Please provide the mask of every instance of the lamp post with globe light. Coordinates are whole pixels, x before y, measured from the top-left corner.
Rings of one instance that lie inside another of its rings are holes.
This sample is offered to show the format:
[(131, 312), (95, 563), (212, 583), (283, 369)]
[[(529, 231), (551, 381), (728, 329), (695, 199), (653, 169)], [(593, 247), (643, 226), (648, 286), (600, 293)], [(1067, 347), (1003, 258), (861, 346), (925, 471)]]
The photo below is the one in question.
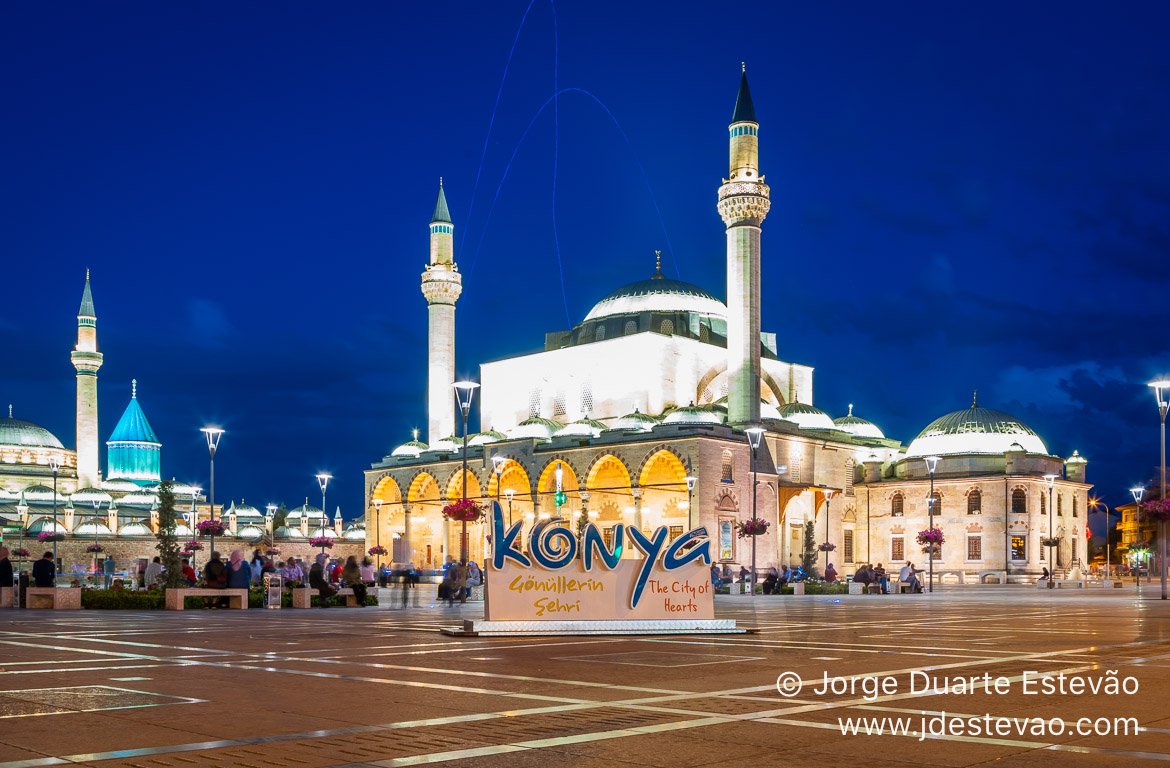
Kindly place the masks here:
[(1110, 519), (1109, 521), (1110, 512), (1109, 508), (1101, 498), (1097, 497), (1089, 498), (1089, 507), (1095, 511), (1104, 513), (1106, 522), (1105, 533), (1105, 547), (1106, 561), (1104, 578), (1106, 582), (1110, 581)]
[(689, 475), (685, 477), (688, 496), (687, 500), (688, 520), (688, 528), (695, 528), (698, 524), (698, 518), (693, 508), (693, 492), (698, 480), (697, 476)]
[[(936, 456), (929, 456), (924, 459), (929, 474), (930, 486), (928, 498), (928, 530), (934, 530), (933, 520), (935, 503), (934, 480), (935, 474), (940, 457)], [(934, 579), (933, 578), (933, 564), (935, 557), (935, 544), (931, 544), (928, 556), (928, 579), (929, 583), (928, 592), (933, 592)]]
[[(1166, 501), (1166, 422), (1167, 414), (1170, 409), (1170, 402), (1166, 397), (1167, 390), (1170, 389), (1170, 380), (1160, 379), (1147, 384), (1154, 390), (1160, 418), (1160, 492), (1159, 501), (1164, 505)], [(1161, 599), (1165, 601), (1168, 597), (1167, 580), (1167, 567), (1166, 520), (1163, 512), (1159, 517), (1159, 549), (1158, 560), (1160, 572), (1161, 594)]]
[[(326, 510), (326, 492), (327, 486), (332, 477), (331, 473), (325, 472), (318, 472), (315, 476), (318, 481), (322, 496), (322, 510), (323, 519), (322, 528), (328, 521), (328, 516)], [(308, 516), (307, 503), (306, 505), (305, 515)]]
[[(498, 512), (502, 515), (502, 509), (500, 504), (502, 477), (503, 469), (506, 462), (506, 457), (499, 455), (492, 455), (493, 471), (496, 481), (496, 505), (492, 512), (492, 516)], [(492, 522), (493, 518), (489, 518), (488, 524), (484, 526), (484, 531), (485, 545), (487, 544), (490, 537), (489, 532), (492, 528)], [(487, 546), (485, 546), (484, 554), (484, 561), (486, 564), (487, 558)], [(486, 576), (486, 567), (484, 571)]]
[[(460, 381), (453, 384), (457, 403), (462, 416), (462, 451), (461, 500), (466, 502), (467, 496), (467, 468), (468, 458), (467, 454), (468, 442), (468, 418), (475, 390), (479, 387), (478, 383), (467, 381)], [(467, 521), (462, 519), (460, 537), (460, 564), (466, 567), (468, 559)]]
[[(752, 521), (753, 529), (758, 526), (757, 513), (757, 451), (761, 444), (764, 431), (761, 427), (751, 427), (744, 430), (748, 438), (751, 451), (752, 469)], [(755, 594), (756, 566), (756, 537), (754, 533), (751, 537), (751, 558), (750, 593), (754, 599)]]
[[(1042, 477), (1045, 481), (1048, 493), (1048, 504), (1049, 532), (1048, 538), (1049, 542), (1054, 541), (1053, 520), (1055, 514), (1055, 510), (1053, 506), (1053, 496), (1054, 484), (1057, 477), (1055, 474), (1047, 474)], [(1055, 569), (1056, 565), (1054, 557), (1054, 548), (1052, 543), (1048, 544), (1048, 563), (1050, 570), (1047, 588), (1051, 589), (1055, 589)]]
[(380, 560), (381, 556), (380, 537), (380, 513), (385, 501), (379, 498), (374, 498), (372, 502), (375, 510), (375, 518), (376, 544), (378, 555), (376, 556), (378, 573), (381, 574), (381, 565)]
[(513, 521), (512, 518), (512, 506), (513, 500), (515, 493), (514, 489), (509, 488), (504, 491), (504, 493), (507, 498), (509, 502), (508, 515), (508, 523), (510, 527)]

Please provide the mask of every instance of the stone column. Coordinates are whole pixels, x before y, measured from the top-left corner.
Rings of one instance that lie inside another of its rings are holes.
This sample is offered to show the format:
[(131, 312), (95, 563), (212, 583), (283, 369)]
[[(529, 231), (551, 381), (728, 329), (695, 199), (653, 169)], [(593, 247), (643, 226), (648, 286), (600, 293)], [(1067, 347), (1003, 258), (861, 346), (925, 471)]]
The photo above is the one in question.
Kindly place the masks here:
[(643, 489), (636, 487), (631, 490), (633, 496), (635, 512), (634, 513), (634, 524), (637, 529), (644, 532), (642, 513), (642, 499)]
[(403, 505), (404, 527), (403, 538), (406, 561), (408, 563), (414, 561), (411, 543), (411, 511), (409, 505)]

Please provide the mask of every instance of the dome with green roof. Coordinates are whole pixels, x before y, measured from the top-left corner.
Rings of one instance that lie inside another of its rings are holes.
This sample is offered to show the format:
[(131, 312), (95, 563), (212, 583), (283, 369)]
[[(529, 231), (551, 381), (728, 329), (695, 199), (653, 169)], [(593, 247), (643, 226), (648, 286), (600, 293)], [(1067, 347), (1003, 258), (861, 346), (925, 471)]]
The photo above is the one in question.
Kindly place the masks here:
[(1048, 451), (1041, 438), (1028, 426), (1009, 414), (996, 410), (978, 407), (974, 402), (970, 408), (949, 413), (929, 423), (910, 444), (906, 452), (906, 457), (920, 457), (971, 454), (1003, 454), (1017, 444), (1029, 453), (1047, 455)]
[(0, 420), (0, 446), (28, 448), (50, 448), (63, 449), (64, 447), (60, 440), (48, 430), (34, 423), (13, 418), (10, 405), (8, 418)]
[(853, 415), (853, 404), (849, 403), (847, 415), (833, 420), (836, 427), (857, 437), (874, 438), (881, 439), (885, 437), (881, 429), (869, 421)]
[(108, 476), (110, 480), (127, 480), (138, 485), (156, 484), (161, 481), (160, 468), (161, 443), (150, 424), (137, 399), (136, 390), (136, 380), (132, 380), (132, 396), (107, 443)]
[(809, 404), (798, 402), (792, 402), (779, 407), (777, 411), (780, 419), (794, 423), (802, 429), (834, 429), (835, 425), (831, 417), (823, 411)]
[(533, 438), (543, 440), (551, 439), (554, 434), (565, 425), (555, 420), (534, 416), (521, 422), (508, 432), (509, 438)]

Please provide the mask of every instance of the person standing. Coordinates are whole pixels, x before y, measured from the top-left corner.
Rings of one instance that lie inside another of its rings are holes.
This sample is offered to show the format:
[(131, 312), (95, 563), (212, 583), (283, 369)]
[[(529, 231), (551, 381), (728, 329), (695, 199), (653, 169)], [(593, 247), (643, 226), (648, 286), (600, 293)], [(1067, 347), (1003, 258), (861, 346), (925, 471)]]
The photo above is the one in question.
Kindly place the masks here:
[(7, 589), (12, 590), (12, 607), (17, 607), (18, 599), (14, 585), (14, 569), (9, 557), (10, 552), (7, 547), (0, 546), (0, 589)]
[(35, 587), (44, 588), (55, 587), (56, 569), (53, 559), (53, 552), (47, 551), (40, 560), (35, 563), (32, 568), (32, 576)]
[(252, 570), (250, 565), (244, 561), (242, 550), (236, 549), (230, 553), (226, 574), (226, 587), (230, 589), (242, 589), (246, 590), (250, 587), (252, 580)]
[(373, 587), (375, 584), (375, 574), (372, 562), (368, 557), (362, 559), (362, 561), (360, 570), (363, 583), (368, 587)]
[(112, 556), (107, 555), (103, 563), (103, 572), (105, 588), (110, 590), (115, 575), (116, 567), (116, 562)]

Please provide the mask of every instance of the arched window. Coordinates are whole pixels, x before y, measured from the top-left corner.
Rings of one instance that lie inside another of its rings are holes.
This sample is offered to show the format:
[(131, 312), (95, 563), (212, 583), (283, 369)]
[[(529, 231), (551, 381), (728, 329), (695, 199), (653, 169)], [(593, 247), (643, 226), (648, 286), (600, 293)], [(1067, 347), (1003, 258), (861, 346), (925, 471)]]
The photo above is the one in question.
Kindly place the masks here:
[(978, 489), (970, 491), (967, 495), (967, 515), (981, 514), (981, 493)]
[(595, 329), (594, 340), (595, 342), (605, 340), (605, 329), (604, 325), (600, 325)]
[(674, 331), (674, 325), (671, 319), (667, 318), (662, 320), (660, 324), (660, 332), (665, 335), (673, 335)]
[(722, 456), (722, 473), (721, 482), (726, 483), (733, 483), (732, 455), (729, 450), (724, 450)]
[(933, 503), (928, 503), (928, 514), (932, 512), (935, 517), (941, 515), (942, 511), (942, 503), (941, 494), (936, 490), (933, 495), (934, 496), (928, 497), (933, 500)]
[(895, 493), (891, 500), (891, 517), (902, 517), (904, 514), (904, 496), (900, 493)]
[(854, 496), (855, 469), (855, 460), (851, 457), (846, 460), (845, 475), (845, 487), (844, 491), (847, 496)]
[(1021, 488), (1017, 488), (1013, 490), (1011, 500), (1011, 512), (1019, 514), (1027, 514), (1027, 498), (1025, 490)]
[(636, 320), (628, 320), (625, 324), (624, 328), (623, 335), (629, 335), (637, 333), (638, 328)]

